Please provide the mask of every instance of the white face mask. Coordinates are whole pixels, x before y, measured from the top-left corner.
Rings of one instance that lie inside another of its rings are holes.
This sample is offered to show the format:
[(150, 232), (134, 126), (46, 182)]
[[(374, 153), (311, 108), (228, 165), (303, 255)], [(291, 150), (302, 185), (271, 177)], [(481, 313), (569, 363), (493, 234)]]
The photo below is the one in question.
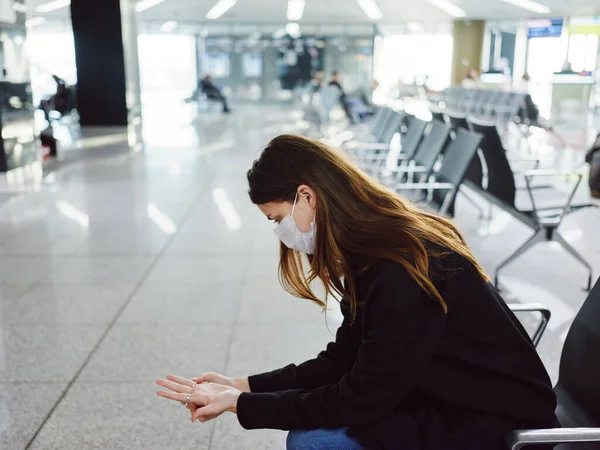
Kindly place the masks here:
[(315, 231), (316, 225), (314, 220), (310, 223), (311, 229), (307, 232), (301, 232), (292, 217), (294, 212), (298, 195), (296, 192), (296, 195), (291, 215), (288, 215), (275, 227), (274, 232), (279, 238), (288, 248), (297, 250), (309, 254), (313, 254), (315, 247)]

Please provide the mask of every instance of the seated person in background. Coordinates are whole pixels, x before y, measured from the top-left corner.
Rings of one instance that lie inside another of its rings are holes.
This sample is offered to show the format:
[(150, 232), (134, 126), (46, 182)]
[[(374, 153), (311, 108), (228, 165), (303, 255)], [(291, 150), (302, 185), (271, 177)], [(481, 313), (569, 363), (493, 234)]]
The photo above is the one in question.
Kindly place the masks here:
[(226, 97), (222, 94), (221, 89), (216, 86), (212, 81), (212, 76), (208, 73), (200, 82), (197, 88), (190, 98), (185, 100), (188, 101), (195, 100), (200, 92), (204, 93), (208, 99), (219, 101), (223, 107), (223, 113), (229, 113), (231, 112), (228, 105)]
[(50, 111), (54, 110), (63, 115), (71, 109), (70, 100), (70, 91), (64, 80), (56, 75), (52, 75), (52, 79), (56, 84), (56, 93), (48, 98), (42, 99), (39, 107), (44, 113), (46, 121), (50, 122)]
[[(279, 268), (281, 284), (291, 293), (326, 308), (339, 297), (344, 318), (335, 338), (316, 358), (257, 375), (235, 379), (207, 372), (192, 380), (172, 375), (156, 383), (165, 388), (158, 395), (187, 405), (192, 421), (207, 422), (230, 410), (245, 429), (288, 429), (287, 450), (330, 449), (359, 450), (505, 450), (504, 438), (510, 430), (559, 426), (555, 413), (556, 399), (547, 373), (527, 333), (495, 289), (454, 223), (417, 207), (361, 172), (344, 155), (320, 142), (293, 135), (281, 135), (270, 142), (247, 173), (250, 200), (276, 225), (275, 232), (281, 240)], [(313, 291), (311, 282), (318, 277), (329, 295), (322, 299)]]
[(349, 106), (358, 116), (362, 120), (373, 114), (376, 107), (373, 102), (373, 94), (379, 85), (378, 81), (374, 80), (369, 84), (368, 88), (359, 88), (353, 95), (346, 98), (346, 101)]
[(340, 91), (341, 95), (340, 97), (340, 101), (345, 112), (347, 116), (351, 123), (355, 123), (354, 119), (351, 112), (350, 107), (347, 101), (346, 94), (343, 89), (341, 85), (341, 76), (339, 71), (335, 70), (332, 73), (331, 79), (328, 86), (333, 86), (337, 87)]
[(464, 88), (472, 89), (476, 89), (480, 88), (481, 83), (478, 72), (474, 69), (469, 69), (464, 79), (462, 80), (461, 85)]
[(375, 106), (373, 103), (373, 94), (379, 86), (379, 82), (377, 80), (373, 80), (369, 85), (369, 89), (367, 90), (363, 88), (359, 90), (358, 94), (358, 98), (363, 102), (365, 106), (372, 110)]

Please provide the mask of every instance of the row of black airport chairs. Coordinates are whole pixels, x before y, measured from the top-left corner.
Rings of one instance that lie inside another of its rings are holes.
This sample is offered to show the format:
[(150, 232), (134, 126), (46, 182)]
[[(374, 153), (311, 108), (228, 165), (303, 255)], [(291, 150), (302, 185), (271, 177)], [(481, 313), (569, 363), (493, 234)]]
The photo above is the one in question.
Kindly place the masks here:
[[(362, 166), (369, 168), (371, 174), (389, 183), (396, 189), (428, 192), (425, 201), (428, 206), (447, 214), (453, 214), (453, 206), (459, 187), (463, 184), (534, 230), (534, 236), (542, 235), (546, 240), (556, 240), (579, 260), (584, 262), (583, 258), (562, 239), (556, 230), (565, 215), (590, 205), (572, 205), (572, 193), (563, 205), (537, 206), (533, 197), (535, 191), (530, 180), (536, 176), (546, 176), (550, 172), (526, 173), (526, 191), (532, 203), (530, 208), (517, 207), (518, 187), (506, 153), (494, 123), (471, 119), (460, 122), (467, 127), (456, 125), (461, 121), (427, 121), (383, 108), (372, 121), (371, 139), (362, 141), (361, 146), (349, 147)], [(600, 356), (600, 335), (597, 330), (600, 319), (600, 280), (598, 280), (577, 315), (567, 335), (560, 362), (560, 377), (555, 389), (558, 400), (557, 415), (564, 428), (548, 430), (516, 430), (507, 437), (507, 448), (514, 450), (537, 444), (561, 444), (557, 450), (598, 450), (600, 446)], [(389, 131), (384, 131), (387, 120), (396, 127), (393, 133), (401, 133), (401, 151), (397, 166), (390, 171), (386, 169), (384, 161), (390, 146)], [(544, 318), (532, 338), (534, 345), (538, 343), (549, 319), (550, 313), (542, 305), (509, 305), (513, 311), (541, 311)], [(531, 239), (500, 266), (506, 265), (532, 245)], [(419, 182), (409, 182), (409, 176), (420, 175)], [(400, 125), (396, 126), (397, 118), (391, 122), (392, 115), (400, 116)], [(368, 142), (374, 144), (375, 149), (369, 150)]]
[(431, 99), (431, 108), (433, 117), (441, 120), (443, 112), (449, 111), (497, 122), (513, 122), (533, 124), (537, 123), (539, 119), (539, 112), (533, 103), (530, 94), (488, 89), (474, 89), (458, 87), (452, 87), (441, 92)]
[[(355, 156), (362, 168), (374, 176), (397, 190), (421, 194), (427, 193), (423, 203), (443, 214), (453, 216), (457, 194), (462, 191), (466, 198), (475, 204), (469, 194), (473, 191), (492, 205), (506, 212), (533, 231), (533, 235), (511, 255), (498, 265), (494, 274), (494, 283), (498, 288), (498, 272), (538, 242), (555, 241), (588, 269), (587, 289), (591, 289), (592, 277), (591, 265), (563, 237), (557, 230), (565, 216), (581, 209), (597, 206), (592, 203), (574, 203), (573, 198), (582, 178), (582, 173), (568, 174), (575, 180), (570, 195), (566, 196), (546, 184), (539, 184), (537, 180), (567, 174), (544, 170), (527, 170), (521, 173), (513, 170), (509, 156), (503, 145), (495, 123), (457, 115), (446, 114), (443, 121), (434, 120), (429, 122), (384, 108), (373, 121), (373, 142), (364, 141), (352, 148)], [(390, 171), (386, 168), (392, 137), (397, 132), (402, 134), (401, 151), (397, 159), (397, 166)], [(538, 162), (535, 158), (520, 156), (518, 160), (533, 163), (536, 167)], [(419, 175), (419, 183), (406, 183), (406, 179), (413, 181), (415, 173)], [(440, 169), (434, 172), (434, 166), (441, 161)], [(517, 178), (524, 180), (524, 184), (517, 183)], [(464, 184), (469, 192), (461, 188)]]

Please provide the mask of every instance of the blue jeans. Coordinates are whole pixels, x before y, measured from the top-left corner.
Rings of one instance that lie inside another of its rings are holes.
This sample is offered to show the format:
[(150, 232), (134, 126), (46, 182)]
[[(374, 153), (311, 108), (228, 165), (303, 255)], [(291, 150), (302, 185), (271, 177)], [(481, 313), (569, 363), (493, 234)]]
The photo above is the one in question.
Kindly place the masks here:
[(362, 450), (362, 446), (353, 438), (347, 436), (346, 432), (348, 428), (340, 428), (338, 429), (319, 429), (310, 431), (302, 430), (298, 430), (290, 431), (287, 438), (286, 449), (289, 450)]

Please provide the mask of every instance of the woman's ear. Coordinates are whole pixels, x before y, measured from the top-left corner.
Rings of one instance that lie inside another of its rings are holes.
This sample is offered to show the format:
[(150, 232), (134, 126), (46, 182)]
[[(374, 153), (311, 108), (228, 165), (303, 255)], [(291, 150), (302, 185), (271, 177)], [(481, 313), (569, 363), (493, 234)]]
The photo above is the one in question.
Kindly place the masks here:
[(316, 209), (316, 197), (315, 193), (309, 186), (305, 185), (300, 185), (298, 188), (298, 195), (305, 198), (309, 206), (314, 210)]

